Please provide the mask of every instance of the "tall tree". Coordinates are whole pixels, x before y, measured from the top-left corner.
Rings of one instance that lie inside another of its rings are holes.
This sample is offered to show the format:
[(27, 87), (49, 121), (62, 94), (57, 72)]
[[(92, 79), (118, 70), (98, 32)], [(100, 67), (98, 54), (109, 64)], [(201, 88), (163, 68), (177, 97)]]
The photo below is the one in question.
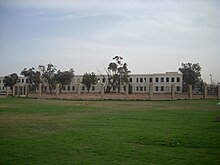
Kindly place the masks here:
[(201, 68), (199, 64), (200, 63), (191, 64), (193, 63), (182, 63), (181, 68), (179, 68), (179, 71), (182, 72), (183, 76), (183, 86), (185, 91), (188, 85), (192, 85), (193, 89), (195, 89), (199, 84), (201, 87), (201, 82), (203, 82), (201, 78)]
[(125, 84), (129, 83), (129, 76), (130, 70), (129, 72), (127, 63), (123, 63), (122, 60), (124, 59), (120, 56), (117, 56), (113, 57), (114, 62), (111, 62), (106, 70), (107, 76), (106, 80), (107, 84), (106, 92), (110, 92), (113, 87), (113, 90), (118, 89), (118, 92), (120, 92), (121, 88), (120, 90), (121, 85), (125, 85)]
[(36, 69), (32, 67), (33, 68), (26, 69), (28, 68), (24, 68), (21, 73), (21, 75), (25, 76), (27, 78), (29, 85), (31, 91), (32, 91), (36, 90), (40, 82), (40, 72), (36, 70)]
[(71, 69), (68, 71), (62, 71), (58, 70), (58, 71), (54, 76), (54, 81), (55, 83), (59, 83), (60, 85), (60, 87), (59, 92), (61, 93), (64, 86), (65, 85), (66, 85), (70, 84), (72, 79), (74, 76), (74, 71), (75, 70)]
[(44, 65), (39, 65), (39, 67), (38, 67), (41, 74), (41, 81), (44, 83), (48, 83), (50, 92), (55, 89), (55, 85), (54, 76), (57, 70), (55, 65), (51, 64), (48, 64), (46, 68)]
[(93, 85), (97, 84), (98, 80), (95, 74), (96, 73), (91, 72), (93, 73), (85, 73), (83, 76), (82, 80), (82, 84), (84, 84), (88, 92), (90, 91), (90, 89), (92, 86)]
[(6, 87), (10, 87), (11, 90), (15, 84), (18, 83), (18, 75), (15, 73), (13, 73), (9, 75), (4, 77), (3, 82), (5, 86)]

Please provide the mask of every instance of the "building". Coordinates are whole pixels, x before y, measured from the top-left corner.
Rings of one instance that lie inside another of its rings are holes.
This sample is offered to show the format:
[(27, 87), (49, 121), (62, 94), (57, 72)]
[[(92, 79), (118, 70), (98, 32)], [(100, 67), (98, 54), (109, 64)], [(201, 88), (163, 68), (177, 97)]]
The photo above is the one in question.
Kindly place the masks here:
[[(131, 85), (132, 89), (132, 93), (148, 93), (149, 91), (149, 86), (152, 85), (153, 87), (153, 93), (170, 93), (171, 91), (171, 86), (174, 85), (175, 87), (175, 92), (178, 93), (182, 93), (182, 74), (177, 72), (165, 72), (167, 73), (149, 74), (130, 74), (129, 77), (129, 81)], [(77, 92), (77, 90), (80, 90), (80, 92), (88, 92), (83, 84), (81, 84), (83, 75), (75, 75), (72, 79), (71, 83), (69, 85), (65, 85), (62, 92), (64, 93), (68, 93)], [(91, 87), (90, 92), (92, 93), (96, 93), (101, 92), (101, 86), (103, 85), (105, 91), (106, 85), (105, 78), (99, 75), (97, 75), (98, 80), (97, 84)], [(19, 77), (19, 81), (18, 86), (24, 86), (27, 82), (26, 78), (24, 77)], [(3, 81), (4, 77), (0, 77), (0, 92), (3, 92), (7, 90), (4, 86)], [(45, 91), (49, 92), (49, 88), (48, 84), (43, 86), (43, 91)], [(123, 85), (121, 87), (121, 92), (125, 94), (125, 89)]]

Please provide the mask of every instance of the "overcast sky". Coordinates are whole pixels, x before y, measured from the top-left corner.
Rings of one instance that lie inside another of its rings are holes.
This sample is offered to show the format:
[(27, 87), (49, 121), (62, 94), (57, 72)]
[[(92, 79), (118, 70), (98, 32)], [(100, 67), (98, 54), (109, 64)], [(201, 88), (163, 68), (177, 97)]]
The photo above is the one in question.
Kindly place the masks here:
[(98, 70), (104, 73), (103, 66), (107, 66), (114, 55), (121, 55), (124, 59), (132, 73), (161, 73), (169, 71), (177, 71), (181, 64), (186, 62), (199, 63), (202, 68), (202, 78), (209, 84), (211, 73), (215, 82), (220, 82), (220, 0), (111, 0), (35, 0), (0, 0), (0, 76), (4, 76), (13, 72), (20, 73), (23, 68), (37, 67), (40, 64), (45, 65), (49, 63), (55, 64), (58, 69), (65, 70), (72, 68), (75, 70), (75, 74), (82, 74), (86, 72), (94, 72), (98, 74)]

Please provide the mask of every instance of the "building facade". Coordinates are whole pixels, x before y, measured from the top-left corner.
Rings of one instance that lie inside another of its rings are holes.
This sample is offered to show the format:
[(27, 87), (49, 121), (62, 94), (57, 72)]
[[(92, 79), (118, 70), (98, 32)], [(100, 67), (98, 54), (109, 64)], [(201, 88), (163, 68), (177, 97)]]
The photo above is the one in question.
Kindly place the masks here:
[[(133, 74), (129, 75), (129, 81), (131, 85), (132, 90), (131, 88), (132, 93), (148, 93), (149, 91), (150, 85), (152, 85), (153, 89), (153, 93), (170, 93), (171, 91), (171, 86), (174, 85), (175, 87), (175, 92), (178, 93), (182, 93), (182, 74), (177, 72), (165, 72), (167, 73), (149, 74)], [(86, 87), (82, 84), (81, 84), (83, 76), (84, 75), (75, 75), (72, 79), (71, 83), (69, 85), (65, 85), (62, 92), (65, 93), (73, 93), (78, 91), (79, 89), (81, 93), (86, 92), (88, 92), (87, 91)], [(97, 75), (98, 80), (97, 84), (92, 86), (90, 90), (91, 93), (97, 93), (101, 92), (102, 85), (105, 91), (107, 85), (104, 77), (99, 75)], [(19, 77), (19, 82), (16, 86), (22, 86), (27, 85), (27, 79), (24, 77)], [(6, 87), (4, 87), (4, 85), (3, 81), (4, 77), (0, 77), (0, 92), (6, 92)], [(49, 92), (49, 86), (44, 84), (43, 89), (44, 92)], [(124, 85), (121, 85), (121, 93), (125, 93), (125, 90)], [(114, 92), (114, 89), (111, 90)]]

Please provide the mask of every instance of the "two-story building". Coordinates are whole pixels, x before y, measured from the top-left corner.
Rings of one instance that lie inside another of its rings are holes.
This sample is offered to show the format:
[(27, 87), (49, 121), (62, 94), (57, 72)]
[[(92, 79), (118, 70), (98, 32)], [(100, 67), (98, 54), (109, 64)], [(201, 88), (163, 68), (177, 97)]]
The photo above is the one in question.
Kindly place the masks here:
[[(170, 93), (171, 91), (171, 86), (174, 85), (175, 87), (175, 92), (178, 93), (182, 93), (182, 74), (177, 72), (167, 72), (165, 73), (145, 74), (133, 74), (129, 75), (129, 81), (132, 88), (132, 93), (148, 93), (149, 91), (149, 86), (152, 85), (153, 87), (153, 93)], [(80, 92), (87, 92), (86, 88), (85, 87), (81, 82), (82, 82), (83, 75), (75, 75), (72, 79), (71, 83), (69, 85), (65, 85), (63, 89), (63, 93), (73, 93), (78, 91), (76, 90), (80, 90)], [(105, 91), (107, 85), (106, 83), (106, 79), (102, 76), (101, 75), (97, 75), (98, 80), (97, 84), (92, 86), (90, 90), (91, 93), (96, 93), (101, 92), (101, 86), (103, 86)], [(19, 77), (19, 81), (18, 85), (22, 86), (26, 84), (27, 84), (27, 79), (24, 77)], [(4, 77), (0, 77), (0, 92), (3, 92), (7, 90), (5, 89), (3, 81)], [(49, 92), (49, 86), (44, 84), (43, 89), (43, 91)], [(125, 90), (121, 84), (121, 93), (125, 92)]]

